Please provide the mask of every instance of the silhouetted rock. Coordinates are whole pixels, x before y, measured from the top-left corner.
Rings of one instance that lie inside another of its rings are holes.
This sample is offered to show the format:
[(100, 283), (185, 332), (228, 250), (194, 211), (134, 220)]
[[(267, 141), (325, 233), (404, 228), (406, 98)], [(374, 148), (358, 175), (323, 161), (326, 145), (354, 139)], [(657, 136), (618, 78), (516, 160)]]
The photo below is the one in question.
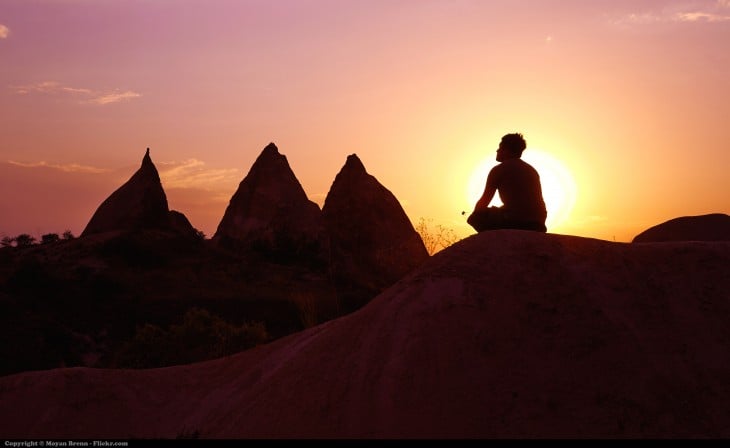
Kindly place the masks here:
[(330, 239), (333, 270), (339, 275), (376, 289), (392, 284), (429, 257), (425, 246), (396, 197), (373, 176), (368, 173), (357, 155), (351, 154), (336, 177), (326, 198), (321, 214)]
[(720, 213), (695, 216), (688, 216), (672, 219), (643, 231), (633, 239), (633, 243), (648, 242), (687, 241), (730, 241), (730, 216)]
[(98, 208), (82, 233), (82, 236), (113, 231), (128, 230), (157, 229), (171, 231), (185, 235), (193, 235), (195, 230), (184, 215), (178, 212), (170, 212), (164, 190), (162, 186), (158, 172), (150, 157), (148, 147), (140, 168), (128, 181), (110, 195)]
[(168, 203), (157, 170), (150, 157), (148, 148), (138, 171), (124, 184), (110, 195), (98, 208), (82, 233), (82, 236), (116, 230), (129, 230), (145, 228), (165, 228), (168, 224)]
[(730, 326), (729, 277), (730, 243), (705, 242), (640, 245), (525, 231), (498, 230), (473, 235), (434, 255), (419, 268), (354, 313), (245, 352), (207, 362), (147, 370), (116, 370), (69, 368), (0, 377), (0, 432), (6, 439), (43, 439), (172, 438), (187, 435), (218, 439), (253, 438), (420, 438), (663, 438), (730, 438)]
[(308, 199), (304, 190), (289, 166), (286, 156), (280, 154), (275, 144), (270, 143), (260, 154), (232, 197), (213, 239), (217, 243), (226, 245), (243, 243), (254, 248), (282, 253), (300, 254), (318, 251), (322, 236), (319, 206)]
[(168, 213), (168, 218), (169, 228), (176, 233), (187, 237), (196, 238), (200, 237), (197, 230), (192, 225), (184, 214), (180, 212), (171, 209)]

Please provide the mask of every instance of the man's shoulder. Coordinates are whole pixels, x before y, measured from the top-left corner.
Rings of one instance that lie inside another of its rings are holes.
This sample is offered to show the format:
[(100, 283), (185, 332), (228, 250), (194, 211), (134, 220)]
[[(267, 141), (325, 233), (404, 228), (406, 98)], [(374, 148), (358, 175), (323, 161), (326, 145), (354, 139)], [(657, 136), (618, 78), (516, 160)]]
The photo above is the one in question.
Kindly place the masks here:
[(524, 170), (535, 171), (535, 169), (532, 165), (520, 158), (512, 159), (505, 162), (510, 162), (507, 169), (514, 170)]
[(501, 162), (491, 168), (488, 174), (488, 177), (492, 177), (499, 176), (501, 172), (505, 171), (505, 167), (504, 162)]

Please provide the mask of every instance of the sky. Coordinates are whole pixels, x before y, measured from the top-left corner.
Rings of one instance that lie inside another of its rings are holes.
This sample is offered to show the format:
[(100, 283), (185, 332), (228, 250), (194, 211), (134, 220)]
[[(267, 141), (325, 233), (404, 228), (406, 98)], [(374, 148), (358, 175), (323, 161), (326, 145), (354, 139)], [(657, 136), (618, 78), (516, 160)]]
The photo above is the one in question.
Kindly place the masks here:
[(414, 225), (422, 219), (453, 230), (459, 236), (474, 234), (461, 212), (473, 210), (502, 134), (521, 131), (528, 143), (523, 157), (540, 171), (548, 205), (548, 232), (627, 242), (644, 229), (679, 216), (730, 212), (730, 0), (594, 0), (0, 0), (0, 235), (59, 233), (69, 230), (79, 235), (101, 202), (138, 169), (147, 146), (160, 173), (170, 208), (184, 213), (195, 227), (212, 237), (233, 193), (267, 143), (274, 142), (285, 156), (309, 198), (321, 206), (348, 154), (357, 154), (369, 172), (397, 197)]

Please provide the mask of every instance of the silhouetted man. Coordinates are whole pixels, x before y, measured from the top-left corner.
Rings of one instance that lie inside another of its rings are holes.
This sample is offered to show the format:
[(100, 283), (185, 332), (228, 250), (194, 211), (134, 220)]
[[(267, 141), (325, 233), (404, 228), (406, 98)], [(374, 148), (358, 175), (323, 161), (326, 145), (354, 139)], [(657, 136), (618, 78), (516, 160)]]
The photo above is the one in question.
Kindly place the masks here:
[[(496, 160), (501, 163), (491, 169), (488, 175), (484, 192), (467, 221), (477, 232), (499, 229), (516, 229), (546, 232), (545, 221), (547, 213), (542, 193), (539, 175), (533, 167), (521, 159), (522, 153), (527, 146), (522, 134), (516, 133), (503, 135), (497, 151)], [(500, 207), (488, 207), (497, 191), (504, 205)]]

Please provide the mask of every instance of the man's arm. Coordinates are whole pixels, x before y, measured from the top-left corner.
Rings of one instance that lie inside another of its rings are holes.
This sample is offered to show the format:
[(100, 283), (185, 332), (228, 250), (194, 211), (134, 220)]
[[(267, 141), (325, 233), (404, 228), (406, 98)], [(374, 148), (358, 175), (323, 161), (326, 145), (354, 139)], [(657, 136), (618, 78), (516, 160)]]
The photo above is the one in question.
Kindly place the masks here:
[(488, 208), (489, 204), (492, 200), (497, 190), (496, 185), (497, 170), (494, 167), (488, 174), (484, 192), (480, 198), (475, 205), (474, 210), (475, 211)]
[(484, 192), (480, 199), (475, 203), (474, 211), (488, 208), (489, 204), (492, 200), (495, 194), (496, 189), (488, 184), (487, 184), (485, 188)]

